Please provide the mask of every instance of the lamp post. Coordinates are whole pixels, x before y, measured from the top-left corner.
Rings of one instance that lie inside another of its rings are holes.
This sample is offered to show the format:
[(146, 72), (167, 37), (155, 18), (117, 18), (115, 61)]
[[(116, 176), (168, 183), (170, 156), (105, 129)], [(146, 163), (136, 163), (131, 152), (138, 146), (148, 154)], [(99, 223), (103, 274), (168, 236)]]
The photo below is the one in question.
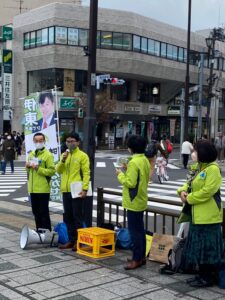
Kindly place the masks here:
[[(84, 137), (83, 146), (84, 150), (88, 155), (90, 159), (90, 164), (92, 188), (93, 188), (94, 178), (94, 170), (95, 148), (95, 135), (96, 127), (95, 104), (96, 82), (96, 48), (97, 26), (98, 4), (98, 0), (90, 0), (90, 5), (89, 28), (89, 39), (87, 57), (88, 55), (87, 92), (87, 102), (86, 115), (84, 119)], [(84, 219), (87, 226), (92, 226), (92, 219), (93, 199), (93, 195), (85, 198)]]
[(185, 88), (185, 92), (184, 111), (184, 135), (182, 138), (181, 144), (183, 141), (183, 140), (188, 138), (188, 119), (189, 101), (189, 86), (190, 80), (189, 73), (190, 55), (190, 42), (191, 24), (191, 0), (189, 0), (188, 9), (188, 22), (187, 41), (187, 56), (186, 69)]

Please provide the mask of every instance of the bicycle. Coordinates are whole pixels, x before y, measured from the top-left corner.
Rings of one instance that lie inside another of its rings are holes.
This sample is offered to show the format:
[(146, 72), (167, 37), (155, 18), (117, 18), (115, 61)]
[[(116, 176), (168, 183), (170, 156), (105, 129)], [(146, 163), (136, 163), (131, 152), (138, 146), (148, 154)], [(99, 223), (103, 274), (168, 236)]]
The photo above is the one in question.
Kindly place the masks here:
[(167, 173), (167, 161), (161, 156), (160, 156), (156, 158), (156, 174), (161, 185), (164, 181), (168, 181), (169, 177)]

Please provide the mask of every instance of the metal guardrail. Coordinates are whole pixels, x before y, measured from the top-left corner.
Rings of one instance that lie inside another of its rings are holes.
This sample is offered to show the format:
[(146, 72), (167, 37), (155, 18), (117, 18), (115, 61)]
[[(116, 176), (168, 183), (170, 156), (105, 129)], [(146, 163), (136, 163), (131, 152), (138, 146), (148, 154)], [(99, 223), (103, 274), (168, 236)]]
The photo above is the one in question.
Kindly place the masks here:
[[(101, 187), (97, 187), (97, 226), (102, 226), (100, 225), (107, 222), (112, 223), (110, 222), (117, 224), (122, 222), (120, 221), (119, 223), (119, 218), (123, 217), (122, 224), (123, 227), (126, 227), (126, 209), (122, 208), (122, 192), (116, 192), (109, 189), (105, 189)], [(144, 216), (145, 229), (149, 231), (165, 233), (174, 235), (178, 229), (178, 225), (176, 224), (176, 220), (179, 216), (181, 212), (177, 211), (158, 207), (154, 207), (149, 205), (146, 210)], [(148, 201), (156, 203), (169, 205), (173, 206), (177, 206), (182, 207), (181, 201), (175, 201), (160, 199), (149, 197)], [(121, 196), (121, 200), (115, 199), (109, 199), (103, 196), (108, 194), (109, 195)], [(106, 221), (105, 215), (105, 211), (110, 215)], [(112, 214), (115, 214), (116, 220), (112, 221)], [(122, 210), (122, 215), (119, 213), (121, 212), (120, 207)], [(109, 204), (108, 205), (107, 209), (105, 204)], [(161, 230), (158, 229), (161, 225)]]

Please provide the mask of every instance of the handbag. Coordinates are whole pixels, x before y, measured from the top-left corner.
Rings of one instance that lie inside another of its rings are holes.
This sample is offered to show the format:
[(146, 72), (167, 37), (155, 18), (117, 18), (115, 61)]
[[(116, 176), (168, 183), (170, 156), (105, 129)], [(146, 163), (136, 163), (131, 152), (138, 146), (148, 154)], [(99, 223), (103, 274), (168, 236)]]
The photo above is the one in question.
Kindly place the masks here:
[(155, 261), (167, 264), (168, 262), (168, 255), (169, 251), (172, 247), (174, 242), (174, 236), (170, 235), (154, 233), (152, 241), (149, 259), (153, 261)]

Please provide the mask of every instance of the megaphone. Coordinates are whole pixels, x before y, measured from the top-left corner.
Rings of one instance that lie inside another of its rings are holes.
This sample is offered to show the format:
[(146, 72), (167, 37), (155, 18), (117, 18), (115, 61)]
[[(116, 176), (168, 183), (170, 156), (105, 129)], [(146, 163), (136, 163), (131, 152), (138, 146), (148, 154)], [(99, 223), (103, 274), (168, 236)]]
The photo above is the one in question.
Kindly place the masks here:
[(57, 245), (58, 241), (58, 233), (53, 231), (51, 232), (47, 229), (38, 229), (42, 231), (41, 233), (37, 232), (36, 231), (29, 228), (28, 225), (24, 225), (21, 232), (20, 239), (20, 245), (21, 249), (26, 249), (28, 245), (33, 244), (50, 244), (50, 246)]

